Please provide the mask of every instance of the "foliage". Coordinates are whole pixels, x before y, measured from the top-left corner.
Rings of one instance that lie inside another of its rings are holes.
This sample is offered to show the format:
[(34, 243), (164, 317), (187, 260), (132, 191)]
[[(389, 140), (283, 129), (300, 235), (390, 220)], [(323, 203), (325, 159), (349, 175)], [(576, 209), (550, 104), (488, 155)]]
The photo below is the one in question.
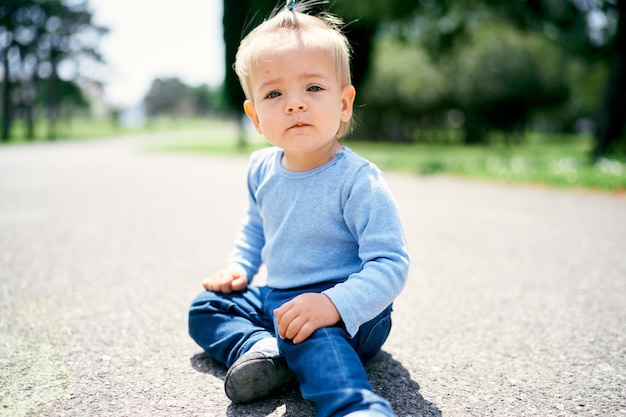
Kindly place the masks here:
[(218, 113), (224, 112), (224, 107), (221, 91), (212, 89), (206, 85), (194, 87), (187, 85), (178, 78), (158, 78), (153, 81), (149, 90), (144, 98), (147, 115), (152, 118), (158, 116), (168, 115), (173, 116), (207, 116)]
[(227, 112), (227, 109), (224, 102), (222, 88), (215, 89), (211, 88), (207, 85), (203, 85), (195, 87), (190, 87), (188, 93), (193, 109), (193, 114), (199, 116), (207, 116), (217, 114), (223, 114)]
[(605, 80), (604, 92), (593, 91), (599, 105), (594, 112), (597, 116), (596, 140), (593, 152), (596, 158), (605, 154), (620, 143), (624, 150), (626, 117), (622, 109), (626, 107), (626, 59), (626, 2), (617, 0), (600, 0), (596, 1), (580, 0), (528, 0), (504, 2), (499, 0), (467, 0), (461, 1), (425, 0), (413, 3), (412, 12), (392, 19), (395, 31), (401, 36), (420, 40), (433, 57), (438, 58), (457, 52), (457, 47), (467, 42), (474, 27), (492, 19), (504, 19), (509, 24), (526, 32), (540, 34), (566, 52), (562, 56), (572, 57), (591, 62), (599, 62), (609, 67), (608, 75)]
[[(9, 137), (11, 123), (15, 114), (14, 109), (18, 107), (25, 109), (27, 114), (32, 114), (36, 96), (41, 96), (40, 91), (45, 89), (47, 100), (47, 113), (50, 123), (49, 137), (54, 137), (56, 121), (60, 116), (64, 90), (60, 89), (59, 82), (62, 76), (66, 81), (79, 79), (81, 74), (80, 60), (89, 59), (99, 61), (101, 57), (97, 49), (98, 38), (107, 30), (92, 23), (92, 15), (87, 1), (37, 0), (5, 0), (0, 5), (0, 60), (2, 64), (3, 95), (2, 106), (4, 115), (2, 137), (6, 141)], [(33, 123), (34, 119), (28, 116), (28, 122)]]
[(358, 92), (355, 114), (358, 121), (355, 135), (372, 140), (390, 140), (396, 142), (412, 141), (415, 132), (445, 111), (448, 106), (449, 85), (443, 72), (432, 63), (424, 50), (389, 37), (382, 37), (375, 43), (373, 67), (370, 76), (363, 87)]
[(484, 133), (492, 128), (508, 132), (521, 131), (531, 120), (534, 110), (560, 105), (568, 96), (568, 88), (563, 79), (564, 64), (560, 58), (559, 50), (536, 35), (524, 34), (498, 22), (476, 27), (472, 40), (457, 48), (458, 53), (434, 61), (418, 41), (391, 36), (381, 37), (374, 53), (375, 57), (372, 75), (360, 93), (360, 100), (366, 105), (357, 110), (363, 123), (357, 135), (377, 139), (390, 138), (394, 141), (408, 141), (417, 139), (418, 131), (430, 127), (444, 127), (448, 124), (465, 127), (465, 141), (469, 143), (468, 134), (480, 129), (483, 136), (474, 142), (485, 141)]
[(453, 100), (466, 115), (465, 143), (485, 142), (485, 130), (496, 129), (515, 135), (524, 130), (531, 120), (532, 113), (551, 107), (563, 105), (569, 95), (569, 90), (562, 76), (567, 63), (561, 58), (561, 54), (550, 44), (546, 44), (538, 35), (521, 33), (505, 25), (497, 22), (481, 26), (473, 35), (471, 43), (466, 43), (455, 55), (453, 69), (456, 76), (451, 77), (455, 96)]

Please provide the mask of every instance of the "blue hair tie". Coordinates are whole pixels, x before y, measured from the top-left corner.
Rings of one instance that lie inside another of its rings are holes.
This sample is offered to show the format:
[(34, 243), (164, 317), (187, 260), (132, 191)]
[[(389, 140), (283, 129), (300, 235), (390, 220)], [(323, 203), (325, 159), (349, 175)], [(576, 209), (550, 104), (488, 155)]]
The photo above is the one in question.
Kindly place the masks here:
[(293, 11), (295, 6), (295, 0), (287, 0), (286, 3), (287, 8), (291, 11)]

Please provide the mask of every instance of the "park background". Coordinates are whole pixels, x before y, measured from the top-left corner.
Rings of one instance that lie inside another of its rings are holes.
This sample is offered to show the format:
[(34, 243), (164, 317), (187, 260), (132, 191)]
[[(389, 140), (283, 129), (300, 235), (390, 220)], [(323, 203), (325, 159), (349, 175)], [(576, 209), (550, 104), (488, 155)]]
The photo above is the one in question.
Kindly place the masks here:
[[(510, 2), (487, 0), (358, 1), (299, 1), (313, 12), (328, 11), (342, 16), (353, 50), (353, 80), (358, 92), (355, 112), (356, 128), (345, 142), (384, 168), (424, 174), (449, 174), (517, 182), (623, 190), (626, 186), (625, 152), (626, 82), (625, 2), (580, 0), (533, 0)], [(241, 115), (242, 93), (231, 67), (240, 38), (282, 4), (272, 0), (218, 1), (150, 2), (31, 0), (8, 0), (0, 5), (0, 48), (2, 91), (2, 143), (6, 144), (174, 131), (169, 150), (200, 152), (247, 152), (261, 145)], [(168, 63), (161, 70), (155, 56)], [(124, 73), (134, 67), (133, 76)]]
[[(356, 129), (344, 142), (381, 166), (402, 214), (413, 263), (406, 287), (394, 305), (394, 327), (382, 351), (366, 368), (374, 388), (391, 402), (398, 417), (514, 417), (626, 416), (626, 279), (624, 112), (624, 1), (456, 0), (309, 2), (310, 6), (343, 15), (354, 49), (354, 71), (358, 92)], [(231, 404), (223, 392), (224, 367), (205, 355), (187, 334), (187, 309), (206, 274), (224, 265), (246, 204), (245, 174), (250, 151), (267, 145), (241, 117), (241, 93), (230, 68), (234, 48), (243, 34), (270, 13), (275, 4), (267, 1), (176, 0), (0, 0), (0, 78), (3, 139), (0, 143), (0, 416), (155, 416), (304, 417), (315, 413), (296, 391), (247, 406)]]

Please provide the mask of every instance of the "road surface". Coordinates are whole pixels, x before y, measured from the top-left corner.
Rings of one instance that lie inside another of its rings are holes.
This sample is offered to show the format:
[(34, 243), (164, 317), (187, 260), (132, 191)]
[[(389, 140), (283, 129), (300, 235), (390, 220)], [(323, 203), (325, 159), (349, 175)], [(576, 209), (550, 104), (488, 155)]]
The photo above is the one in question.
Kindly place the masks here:
[[(245, 156), (220, 157), (149, 152), (148, 141), (123, 139), (0, 147), (0, 416), (276, 416), (313, 417), (312, 407), (295, 392), (251, 405), (231, 405), (223, 392), (224, 368), (204, 355), (187, 335), (186, 318), (188, 304), (200, 290), (201, 278), (223, 265), (232, 245), (245, 204)], [(535, 186), (513, 186), (435, 176), (422, 177), (385, 173), (403, 215), (413, 262), (408, 285), (395, 304), (394, 326), (382, 353), (367, 366), (374, 388), (391, 401), (398, 416), (626, 416), (626, 197), (582, 190), (564, 191)]]

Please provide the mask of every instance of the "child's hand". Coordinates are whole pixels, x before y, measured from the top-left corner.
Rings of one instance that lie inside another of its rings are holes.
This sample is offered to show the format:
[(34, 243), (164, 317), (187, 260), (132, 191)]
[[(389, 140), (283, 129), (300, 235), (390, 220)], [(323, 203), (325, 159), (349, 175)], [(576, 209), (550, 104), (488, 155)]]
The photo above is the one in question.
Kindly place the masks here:
[(279, 336), (283, 339), (291, 339), (293, 343), (299, 343), (305, 340), (316, 330), (320, 328), (332, 326), (341, 320), (340, 315), (333, 303), (326, 295), (319, 293), (305, 293), (298, 296), (273, 311), (277, 319)]
[(207, 290), (222, 293), (228, 293), (245, 290), (248, 284), (247, 276), (243, 270), (230, 269), (228, 268), (216, 272), (203, 281), (203, 287)]

